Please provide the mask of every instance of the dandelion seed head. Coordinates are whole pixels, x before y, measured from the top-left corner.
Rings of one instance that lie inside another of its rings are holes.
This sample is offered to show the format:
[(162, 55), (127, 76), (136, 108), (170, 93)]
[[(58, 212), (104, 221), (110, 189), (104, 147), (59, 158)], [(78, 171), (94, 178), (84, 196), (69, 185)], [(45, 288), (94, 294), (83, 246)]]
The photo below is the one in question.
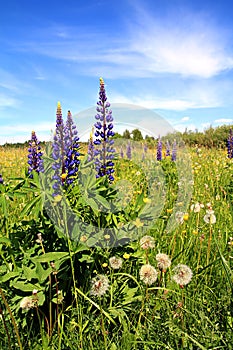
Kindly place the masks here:
[(160, 253), (156, 255), (156, 259), (158, 263), (158, 267), (161, 271), (165, 271), (166, 269), (170, 267), (171, 263), (171, 261), (168, 255), (166, 254)]
[(144, 236), (140, 239), (140, 245), (142, 249), (147, 249), (151, 248), (151, 249), (155, 247), (155, 242), (154, 238), (148, 235)]
[(20, 305), (20, 307), (24, 310), (28, 311), (30, 309), (34, 307), (34, 303), (32, 298), (30, 297), (25, 297), (21, 300)]
[(206, 215), (204, 216), (204, 220), (206, 223), (215, 224), (216, 222), (216, 216), (214, 215), (214, 211), (212, 209), (208, 209), (207, 211), (206, 209)]
[(106, 293), (109, 288), (109, 282), (108, 278), (104, 275), (98, 275), (92, 279), (91, 282), (91, 288), (90, 293), (91, 295), (100, 297), (104, 295)]
[(150, 285), (154, 283), (157, 279), (158, 273), (154, 267), (149, 264), (147, 264), (142, 266), (139, 272), (140, 278), (145, 284)]
[(112, 269), (120, 269), (122, 265), (122, 259), (120, 258), (118, 258), (114, 256), (110, 258), (109, 261), (110, 265)]
[(176, 213), (175, 216), (176, 221), (181, 224), (184, 222), (184, 213), (179, 211), (179, 212)]
[(175, 282), (181, 286), (187, 285), (191, 280), (193, 275), (192, 270), (186, 265), (182, 264), (178, 264), (173, 270), (174, 274), (173, 277), (172, 277)]

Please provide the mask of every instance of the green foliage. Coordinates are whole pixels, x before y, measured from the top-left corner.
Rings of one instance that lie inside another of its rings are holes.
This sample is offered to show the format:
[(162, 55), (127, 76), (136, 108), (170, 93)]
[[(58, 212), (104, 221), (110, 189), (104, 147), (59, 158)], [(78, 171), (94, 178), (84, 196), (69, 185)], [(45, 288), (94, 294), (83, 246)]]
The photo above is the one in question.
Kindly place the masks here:
[[(17, 328), (23, 349), (50, 349), (54, 350), (79, 349), (188, 349), (227, 349), (232, 340), (233, 317), (231, 296), (232, 290), (232, 257), (233, 253), (232, 214), (232, 184), (233, 164), (223, 151), (190, 149), (194, 182), (191, 204), (202, 203), (205, 207), (196, 212), (187, 207), (187, 213), (182, 214), (185, 219), (170, 232), (165, 229), (175, 207), (182, 208), (179, 195), (180, 187), (185, 192), (192, 183), (182, 184), (183, 175), (168, 156), (161, 162), (145, 159), (145, 168), (139, 166), (139, 162), (120, 159), (115, 161), (115, 183), (110, 186), (104, 177), (96, 180), (95, 174), (84, 158), (80, 166), (79, 174), (73, 186), (65, 188), (60, 198), (53, 198), (49, 182), (51, 178), (50, 159), (44, 174), (40, 177), (34, 174), (33, 179), (25, 177), (13, 179), (5, 185), (0, 185), (0, 282), (1, 286), (0, 301), (1, 326), (0, 331), (0, 349), (20, 348)], [(188, 265), (194, 273), (189, 284), (181, 288), (173, 279), (173, 267), (180, 263)], [(91, 280), (100, 274), (108, 278), (109, 287), (101, 297), (89, 293), (92, 287)], [(141, 278), (140, 268), (148, 263), (155, 267), (158, 273), (157, 281), (147, 286)], [(166, 253), (171, 259), (171, 266), (163, 271), (158, 269), (156, 257), (157, 253)], [(154, 247), (144, 250), (140, 245), (140, 238), (146, 234), (154, 238)], [(210, 204), (216, 218), (216, 224), (210, 224), (203, 219)], [(114, 256), (123, 260), (120, 269), (114, 269), (108, 260)], [(28, 310), (23, 303), (26, 297), (29, 306)]]
[(143, 140), (143, 137), (141, 131), (138, 129), (134, 129), (132, 132), (133, 140), (135, 141), (139, 141)]

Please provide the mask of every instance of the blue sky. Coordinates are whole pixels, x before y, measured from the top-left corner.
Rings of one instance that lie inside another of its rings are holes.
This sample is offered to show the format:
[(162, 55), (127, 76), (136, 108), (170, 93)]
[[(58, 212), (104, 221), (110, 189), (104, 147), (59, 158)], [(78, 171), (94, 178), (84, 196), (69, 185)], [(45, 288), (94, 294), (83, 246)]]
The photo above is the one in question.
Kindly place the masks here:
[[(85, 1), (75, 0), (60, 1), (12, 0), (1, 5), (0, 20), (0, 143), (24, 141), (30, 138), (31, 131), (35, 130), (40, 140), (49, 139), (55, 125), (57, 101), (61, 101), (64, 119), (69, 108), (74, 115), (79, 128), (79, 114), (86, 116), (82, 120), (82, 132), (94, 122), (94, 114), (82, 112), (94, 106), (98, 98), (99, 77), (104, 77), (109, 103), (134, 104), (155, 111), (177, 130), (196, 129), (202, 130), (210, 125), (233, 124), (233, 4), (229, 1), (189, 1), (125, 0), (111, 1), (107, 0)], [(152, 115), (146, 121), (135, 117), (134, 125), (148, 129), (154, 123)], [(116, 123), (127, 123), (127, 116), (122, 114), (117, 115)]]

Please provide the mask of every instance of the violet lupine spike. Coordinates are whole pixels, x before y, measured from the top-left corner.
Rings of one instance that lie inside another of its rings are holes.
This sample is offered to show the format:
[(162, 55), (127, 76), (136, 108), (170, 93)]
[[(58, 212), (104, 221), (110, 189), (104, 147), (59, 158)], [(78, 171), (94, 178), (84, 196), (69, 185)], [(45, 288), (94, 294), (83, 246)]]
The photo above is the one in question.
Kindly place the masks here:
[(160, 137), (158, 138), (157, 149), (157, 161), (161, 161), (162, 159), (162, 143)]
[(54, 191), (53, 196), (55, 196), (59, 195), (61, 191), (61, 187), (64, 182), (66, 178), (65, 163), (66, 155), (68, 150), (67, 145), (67, 141), (69, 138), (67, 134), (66, 135), (66, 130), (63, 122), (62, 111), (60, 102), (59, 101), (57, 105), (56, 118), (56, 129), (53, 141), (52, 148), (52, 157), (54, 160), (52, 167), (54, 171), (53, 180), (56, 180), (55, 181), (52, 187), (53, 187)]
[(3, 179), (2, 174), (0, 174), (0, 184), (4, 184), (4, 180)]
[(28, 174), (31, 179), (33, 176), (32, 172), (35, 171), (38, 173), (42, 172), (44, 171), (43, 164), (42, 156), (43, 154), (41, 151), (40, 142), (37, 138), (35, 131), (32, 131), (31, 136), (31, 141), (30, 139), (29, 144), (28, 153), (29, 151), (28, 158), (28, 166), (29, 164), (28, 170)]
[(114, 171), (114, 162), (113, 162), (115, 150), (113, 147), (114, 141), (111, 136), (114, 136), (113, 127), (113, 121), (112, 112), (113, 111), (109, 110), (110, 104), (107, 99), (105, 88), (104, 81), (101, 77), (100, 80), (99, 100), (97, 103), (97, 107), (96, 109), (97, 113), (95, 117), (97, 121), (94, 126), (96, 130), (95, 135), (96, 138), (94, 142), (95, 148), (94, 153), (95, 159), (96, 177), (98, 178), (107, 175), (110, 183), (114, 181), (113, 173)]
[(65, 135), (66, 145), (67, 151), (65, 159), (65, 173), (66, 175), (65, 182), (69, 185), (73, 183), (74, 179), (77, 174), (79, 167), (80, 162), (79, 157), (80, 156), (79, 149), (80, 146), (78, 142), (79, 141), (78, 132), (76, 126), (73, 121), (71, 112), (69, 111), (68, 111), (66, 124), (65, 129)]
[(172, 154), (171, 159), (172, 161), (176, 161), (177, 157), (177, 146), (176, 141), (175, 139), (173, 143)]
[(90, 136), (88, 144), (88, 160), (89, 162), (93, 160), (94, 158), (94, 144), (93, 139), (94, 127), (92, 127), (92, 131), (90, 132)]
[(229, 159), (232, 159), (233, 157), (233, 134), (232, 129), (230, 129), (229, 134), (229, 136), (227, 142), (227, 154)]
[(170, 152), (170, 144), (168, 140), (166, 143), (166, 157), (171, 155)]
[(132, 159), (132, 149), (130, 141), (129, 140), (127, 146), (126, 150), (126, 154), (128, 159)]
[(121, 158), (124, 158), (124, 154), (122, 146), (120, 149), (120, 154)]

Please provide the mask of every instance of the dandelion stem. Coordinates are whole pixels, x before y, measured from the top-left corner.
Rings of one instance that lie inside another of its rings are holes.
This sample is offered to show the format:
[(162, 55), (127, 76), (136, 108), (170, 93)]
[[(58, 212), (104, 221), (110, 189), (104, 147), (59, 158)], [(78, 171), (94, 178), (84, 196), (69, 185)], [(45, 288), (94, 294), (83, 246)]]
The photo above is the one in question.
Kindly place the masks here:
[(106, 332), (104, 322), (104, 318), (102, 310), (101, 299), (100, 301), (100, 305), (101, 321), (101, 326), (103, 338), (104, 338), (105, 350), (107, 350), (107, 343)]
[(208, 241), (207, 256), (207, 265), (209, 264), (210, 252), (211, 247), (212, 235), (212, 226), (210, 222), (210, 228)]

